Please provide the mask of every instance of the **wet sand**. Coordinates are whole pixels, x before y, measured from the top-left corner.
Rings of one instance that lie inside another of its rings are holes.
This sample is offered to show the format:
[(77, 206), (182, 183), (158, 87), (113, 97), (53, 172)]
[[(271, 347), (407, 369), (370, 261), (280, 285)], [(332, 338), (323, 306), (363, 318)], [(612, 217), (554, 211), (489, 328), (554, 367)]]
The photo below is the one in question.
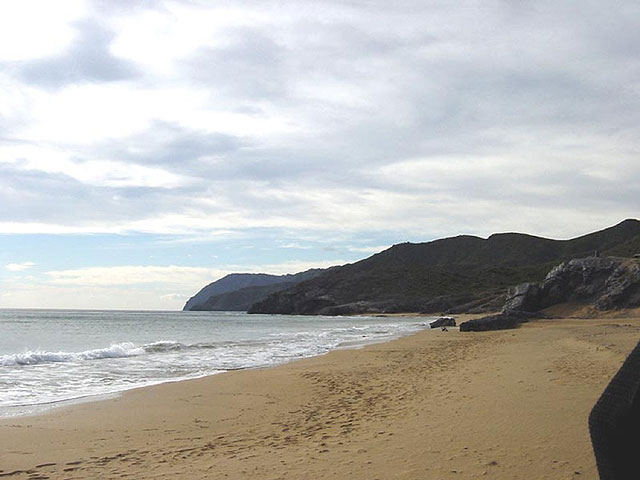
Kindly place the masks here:
[(377, 479), (589, 479), (598, 478), (587, 430), (587, 414), (606, 385), (640, 337), (640, 316), (609, 318), (535, 321), (515, 330), (480, 333), (425, 331), (413, 336), (356, 350), (344, 350), (270, 369), (235, 372), (130, 391), (116, 398), (59, 408), (42, 415), (0, 420), (0, 478), (21, 479), (153, 478), (298, 479), (332, 478)]

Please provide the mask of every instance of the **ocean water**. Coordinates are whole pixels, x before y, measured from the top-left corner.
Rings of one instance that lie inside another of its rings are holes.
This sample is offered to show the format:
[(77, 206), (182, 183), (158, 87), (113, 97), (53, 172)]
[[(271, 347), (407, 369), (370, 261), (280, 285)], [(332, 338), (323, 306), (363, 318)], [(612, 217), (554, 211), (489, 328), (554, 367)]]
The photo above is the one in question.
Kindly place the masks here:
[(236, 312), (89, 311), (68, 310), (0, 310), (0, 418), (40, 411), (67, 401), (120, 392), (132, 388), (210, 375), (232, 370), (272, 366), (301, 358), (323, 354), (333, 349), (358, 346), (404, 336), (428, 327), (428, 319), (405, 317), (341, 317), (254, 315)]

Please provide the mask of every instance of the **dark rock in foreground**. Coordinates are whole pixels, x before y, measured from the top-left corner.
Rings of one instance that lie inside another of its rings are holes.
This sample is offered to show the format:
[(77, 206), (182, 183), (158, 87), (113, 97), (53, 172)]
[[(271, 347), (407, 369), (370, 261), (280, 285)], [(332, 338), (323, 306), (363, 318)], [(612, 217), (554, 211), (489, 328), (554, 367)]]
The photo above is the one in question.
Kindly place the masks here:
[(638, 393), (640, 389), (640, 343), (638, 343), (604, 391), (589, 415), (589, 428), (600, 480), (631, 479), (636, 479), (640, 470), (640, 458), (637, 454), (637, 447), (640, 441), (639, 435), (640, 429), (640, 397)]

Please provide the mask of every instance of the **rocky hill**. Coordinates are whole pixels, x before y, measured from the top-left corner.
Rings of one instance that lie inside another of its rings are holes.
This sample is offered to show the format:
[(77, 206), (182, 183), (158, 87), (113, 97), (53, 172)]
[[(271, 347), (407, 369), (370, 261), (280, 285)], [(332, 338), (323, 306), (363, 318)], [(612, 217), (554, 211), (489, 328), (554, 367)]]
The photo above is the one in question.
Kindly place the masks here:
[(215, 310), (226, 311), (246, 311), (255, 303), (265, 299), (268, 295), (290, 287), (302, 281), (313, 278), (324, 271), (321, 269), (313, 269), (295, 274), (279, 275), (242, 273), (230, 274), (204, 287), (195, 295), (188, 300), (183, 308), (184, 311), (211, 311)]
[(511, 286), (526, 282), (541, 282), (553, 266), (561, 262), (596, 254), (629, 257), (640, 251), (640, 220), (626, 220), (616, 226), (569, 240), (554, 240), (524, 234), (510, 233), (495, 234), (486, 239), (472, 236), (461, 236), (417, 244), (407, 243), (397, 245), (361, 261), (329, 270), (316, 277), (270, 295), (250, 308), (250, 313), (337, 314), (376, 312), (478, 312), (499, 310), (507, 299), (506, 291)]

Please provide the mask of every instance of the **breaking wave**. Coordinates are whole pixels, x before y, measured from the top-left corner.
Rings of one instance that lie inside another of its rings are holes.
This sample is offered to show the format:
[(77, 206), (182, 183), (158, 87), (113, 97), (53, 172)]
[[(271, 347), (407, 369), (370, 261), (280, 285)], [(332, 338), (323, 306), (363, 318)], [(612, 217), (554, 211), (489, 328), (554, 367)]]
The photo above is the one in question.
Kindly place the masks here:
[(102, 359), (107, 358), (117, 358), (137, 356), (145, 353), (145, 347), (136, 347), (133, 343), (127, 342), (114, 344), (107, 348), (93, 349), (80, 352), (51, 352), (39, 350), (27, 351), (20, 353), (0, 356), (0, 366), (35, 365), (48, 363), (71, 362)]
[(39, 350), (30, 350), (20, 353), (0, 356), (0, 366), (36, 365), (40, 364), (83, 361), (132, 357), (148, 354), (167, 353), (185, 350), (210, 349), (233, 346), (238, 347), (254, 345), (262, 342), (225, 342), (186, 344), (173, 341), (159, 341), (139, 346), (129, 342), (114, 344), (107, 348), (93, 349), (80, 352), (66, 352), (62, 351), (54, 352)]

